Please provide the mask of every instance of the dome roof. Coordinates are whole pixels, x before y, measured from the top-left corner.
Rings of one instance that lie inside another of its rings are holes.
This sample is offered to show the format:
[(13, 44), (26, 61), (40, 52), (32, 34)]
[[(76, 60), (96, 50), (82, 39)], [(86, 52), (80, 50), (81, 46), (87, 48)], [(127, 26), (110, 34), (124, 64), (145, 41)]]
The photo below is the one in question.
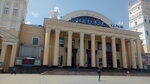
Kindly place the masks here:
[[(109, 28), (112, 23), (113, 25), (113, 22), (103, 15), (93, 11), (85, 10), (79, 10), (81, 11), (76, 11), (68, 14), (62, 17), (61, 19), (64, 20), (74, 22), (75, 22), (77, 21), (74, 21), (79, 19), (79, 21), (76, 22), (80, 23), (86, 23), (84, 22), (83, 21), (83, 17), (85, 19), (86, 18), (87, 19), (88, 17), (88, 20), (94, 20), (92, 24), (94, 24), (94, 25), (98, 23), (98, 25), (104, 24), (108, 26), (103, 26), (105, 27), (109, 26)], [(94, 22), (99, 21), (96, 23)], [(90, 22), (92, 21), (87, 21)]]

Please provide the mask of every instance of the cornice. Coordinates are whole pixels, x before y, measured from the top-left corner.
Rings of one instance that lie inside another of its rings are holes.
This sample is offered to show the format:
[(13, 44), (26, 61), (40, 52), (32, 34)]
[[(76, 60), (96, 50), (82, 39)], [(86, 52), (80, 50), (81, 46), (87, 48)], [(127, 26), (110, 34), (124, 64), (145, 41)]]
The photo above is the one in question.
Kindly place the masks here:
[(19, 41), (19, 38), (12, 34), (0, 28), (0, 33), (2, 36), (3, 41), (4, 40), (8, 40)]
[(122, 29), (114, 28), (100, 27), (91, 25), (87, 25), (78, 23), (69, 22), (61, 20), (53, 20), (46, 18), (48, 19), (45, 19), (46, 28), (51, 27), (55, 28), (54, 27), (60, 28), (58, 27), (65, 27), (64, 29), (65, 31), (65, 28), (68, 28), (73, 29), (73, 27), (76, 31), (80, 31), (77, 29), (85, 30), (83, 31), (88, 30), (86, 31), (90, 30), (88, 31), (102, 32), (110, 33), (113, 34), (111, 33), (115, 34), (126, 35), (132, 36), (139, 37), (139, 35), (142, 33), (138, 32), (130, 31)]

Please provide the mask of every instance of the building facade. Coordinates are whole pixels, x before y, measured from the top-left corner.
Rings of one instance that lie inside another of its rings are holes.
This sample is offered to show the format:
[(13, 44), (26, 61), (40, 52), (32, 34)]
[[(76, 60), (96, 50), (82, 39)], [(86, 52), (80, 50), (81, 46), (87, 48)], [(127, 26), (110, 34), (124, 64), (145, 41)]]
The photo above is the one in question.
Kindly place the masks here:
[(137, 2), (133, 4), (130, 4), (130, 2), (128, 7), (129, 15), (129, 26), (131, 31), (135, 31), (143, 33), (140, 35), (140, 39), (144, 40), (143, 41), (143, 45), (145, 53), (150, 53), (150, 11), (149, 13), (150, 5), (150, 0), (137, 0)]
[[(0, 16), (1, 14), (0, 23), (0, 61), (3, 65), (3, 70), (8, 71), (10, 67), (19, 66), (36, 66), (40, 67), (44, 66), (49, 67), (70, 67), (77, 68), (75, 67), (104, 68), (119, 68), (126, 69), (130, 68), (135, 69), (143, 69), (142, 58), (143, 51), (141, 47), (142, 47), (139, 35), (142, 33), (130, 31), (120, 28), (114, 28), (110, 26), (113, 24), (111, 20), (101, 14), (91, 11), (86, 10), (76, 11), (66, 15), (59, 19), (57, 17), (59, 13), (57, 10), (51, 10), (51, 18), (44, 18), (44, 26), (38, 25), (32, 25), (24, 24), (24, 20), (26, 13), (26, 9), (28, 1), (26, 0), (0, 0), (1, 5)], [(16, 7), (15, 3), (18, 3), (17, 8)], [(9, 4), (8, 5), (3, 4)]]

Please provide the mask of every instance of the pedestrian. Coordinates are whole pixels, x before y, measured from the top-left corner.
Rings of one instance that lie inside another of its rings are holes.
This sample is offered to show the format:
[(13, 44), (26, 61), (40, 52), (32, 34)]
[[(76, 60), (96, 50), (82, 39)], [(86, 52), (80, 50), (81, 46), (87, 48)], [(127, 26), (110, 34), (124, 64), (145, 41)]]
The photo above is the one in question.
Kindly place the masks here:
[(99, 82), (100, 80), (101, 72), (100, 68), (97, 72), (99, 77)]
[(16, 67), (14, 67), (13, 70), (13, 74), (17, 75), (16, 74)]
[(130, 72), (128, 70), (127, 72), (127, 76), (130, 76)]

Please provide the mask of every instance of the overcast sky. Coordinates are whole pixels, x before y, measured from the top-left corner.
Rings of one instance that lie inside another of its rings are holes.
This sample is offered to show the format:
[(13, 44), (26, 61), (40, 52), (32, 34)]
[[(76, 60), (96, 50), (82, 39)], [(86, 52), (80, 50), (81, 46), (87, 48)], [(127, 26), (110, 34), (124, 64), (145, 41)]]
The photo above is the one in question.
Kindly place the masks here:
[(71, 12), (78, 10), (89, 10), (97, 12), (105, 16), (111, 20), (113, 22), (117, 24), (120, 21), (124, 21), (125, 23), (125, 28), (129, 29), (128, 28), (128, 2), (132, 2), (132, 3), (136, 1), (137, 0), (29, 0), (28, 9), (26, 20), (26, 23), (38, 25), (43, 25), (43, 21), (45, 17), (50, 17), (50, 12), (53, 8), (58, 7), (60, 11), (60, 16), (63, 16)]

